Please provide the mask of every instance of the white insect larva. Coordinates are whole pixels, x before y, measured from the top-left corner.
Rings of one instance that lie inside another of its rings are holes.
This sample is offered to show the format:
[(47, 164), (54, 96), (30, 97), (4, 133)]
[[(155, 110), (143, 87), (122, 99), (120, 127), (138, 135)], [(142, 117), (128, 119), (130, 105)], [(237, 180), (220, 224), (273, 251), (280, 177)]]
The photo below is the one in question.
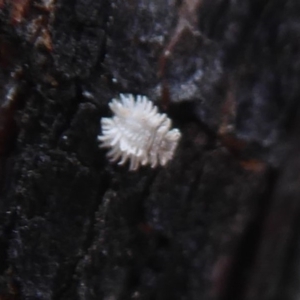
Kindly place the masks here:
[(173, 156), (181, 135), (179, 129), (174, 129), (170, 130), (171, 126), (171, 120), (164, 114), (158, 113), (158, 108), (145, 96), (136, 95), (136, 99), (132, 94), (120, 94), (120, 100), (114, 99), (108, 104), (114, 115), (112, 118), (101, 118), (102, 134), (98, 136), (98, 141), (102, 142), (101, 147), (107, 148), (111, 148), (107, 155), (111, 161), (116, 161), (120, 159), (119, 164), (121, 165), (130, 159), (130, 170), (135, 170), (141, 165), (151, 164), (152, 169), (159, 164), (164, 166)]

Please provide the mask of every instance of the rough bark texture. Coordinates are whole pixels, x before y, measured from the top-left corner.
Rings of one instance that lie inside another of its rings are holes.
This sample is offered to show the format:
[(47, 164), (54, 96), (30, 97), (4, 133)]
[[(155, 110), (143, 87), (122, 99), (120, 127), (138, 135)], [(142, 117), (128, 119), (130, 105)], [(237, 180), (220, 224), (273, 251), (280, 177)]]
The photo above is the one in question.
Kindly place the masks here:
[[(30, 299), (39, 300), (101, 300), (151, 299), (160, 300), (236, 300), (299, 299), (300, 262), (299, 223), (300, 204), (299, 111), (300, 85), (300, 4), (297, 0), (30, 0), (0, 0), (0, 7), (0, 252), (0, 300)], [(103, 150), (98, 147), (96, 136), (100, 131), (99, 118), (110, 115), (107, 103), (120, 93), (145, 94), (172, 118), (174, 125), (182, 131), (182, 137), (174, 159), (164, 168), (141, 168), (136, 172), (128, 172), (128, 166), (121, 167), (109, 163)]]

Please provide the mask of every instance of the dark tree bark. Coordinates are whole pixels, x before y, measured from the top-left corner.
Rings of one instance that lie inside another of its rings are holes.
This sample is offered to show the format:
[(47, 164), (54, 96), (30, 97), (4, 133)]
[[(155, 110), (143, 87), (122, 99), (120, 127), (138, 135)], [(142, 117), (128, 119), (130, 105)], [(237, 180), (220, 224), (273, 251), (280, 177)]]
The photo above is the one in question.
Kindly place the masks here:
[[(299, 239), (300, 187), (299, 135), (300, 63), (300, 1), (294, 0), (0, 0), (0, 182), (1, 186), (0, 217), (0, 299), (76, 300), (124, 300), (128, 299), (187, 300), (241, 300), (298, 299), (300, 295), (299, 281), (300, 247)], [(171, 118), (175, 127), (181, 129), (182, 137), (174, 157), (167, 166), (154, 169), (146, 166), (130, 173), (127, 165), (121, 167), (108, 161), (105, 150), (98, 147), (97, 136), (101, 131), (100, 119), (111, 115), (107, 104), (121, 93), (146, 95)]]

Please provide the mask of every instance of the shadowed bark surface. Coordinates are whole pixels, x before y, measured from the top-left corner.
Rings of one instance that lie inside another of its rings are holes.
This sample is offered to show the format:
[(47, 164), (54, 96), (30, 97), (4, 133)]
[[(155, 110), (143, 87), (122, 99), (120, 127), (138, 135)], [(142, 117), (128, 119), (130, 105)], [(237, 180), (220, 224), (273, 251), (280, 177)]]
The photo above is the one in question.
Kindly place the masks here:
[[(0, 0), (0, 300), (62, 300), (124, 300), (129, 299), (154, 300), (275, 300), (300, 298), (300, 261), (299, 224), (300, 202), (299, 119), (300, 79), (300, 2), (295, 0), (62, 0)], [(128, 167), (110, 163), (105, 156), (106, 150), (98, 148), (97, 135), (101, 132), (100, 119), (111, 115), (107, 104), (121, 93), (146, 95), (172, 119), (174, 127), (181, 129), (182, 137), (173, 160), (165, 167), (156, 168), (142, 167), (136, 172), (129, 172)]]

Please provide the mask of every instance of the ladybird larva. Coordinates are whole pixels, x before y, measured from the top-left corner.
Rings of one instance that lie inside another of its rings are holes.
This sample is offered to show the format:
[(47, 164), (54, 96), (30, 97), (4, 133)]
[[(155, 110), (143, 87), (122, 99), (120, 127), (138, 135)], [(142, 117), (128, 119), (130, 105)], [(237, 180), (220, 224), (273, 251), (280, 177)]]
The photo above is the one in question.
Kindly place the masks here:
[(111, 161), (115, 162), (120, 159), (118, 164), (121, 165), (130, 159), (130, 170), (135, 170), (141, 165), (145, 165), (150, 164), (153, 169), (159, 164), (163, 166), (173, 157), (176, 148), (181, 135), (180, 131), (177, 129), (170, 130), (171, 126), (171, 121), (166, 114), (160, 114), (157, 107), (145, 96), (128, 94), (120, 94), (120, 99), (114, 99), (108, 104), (114, 115), (112, 118), (101, 118), (102, 134), (96, 138), (102, 143), (100, 147), (111, 148), (107, 155)]

